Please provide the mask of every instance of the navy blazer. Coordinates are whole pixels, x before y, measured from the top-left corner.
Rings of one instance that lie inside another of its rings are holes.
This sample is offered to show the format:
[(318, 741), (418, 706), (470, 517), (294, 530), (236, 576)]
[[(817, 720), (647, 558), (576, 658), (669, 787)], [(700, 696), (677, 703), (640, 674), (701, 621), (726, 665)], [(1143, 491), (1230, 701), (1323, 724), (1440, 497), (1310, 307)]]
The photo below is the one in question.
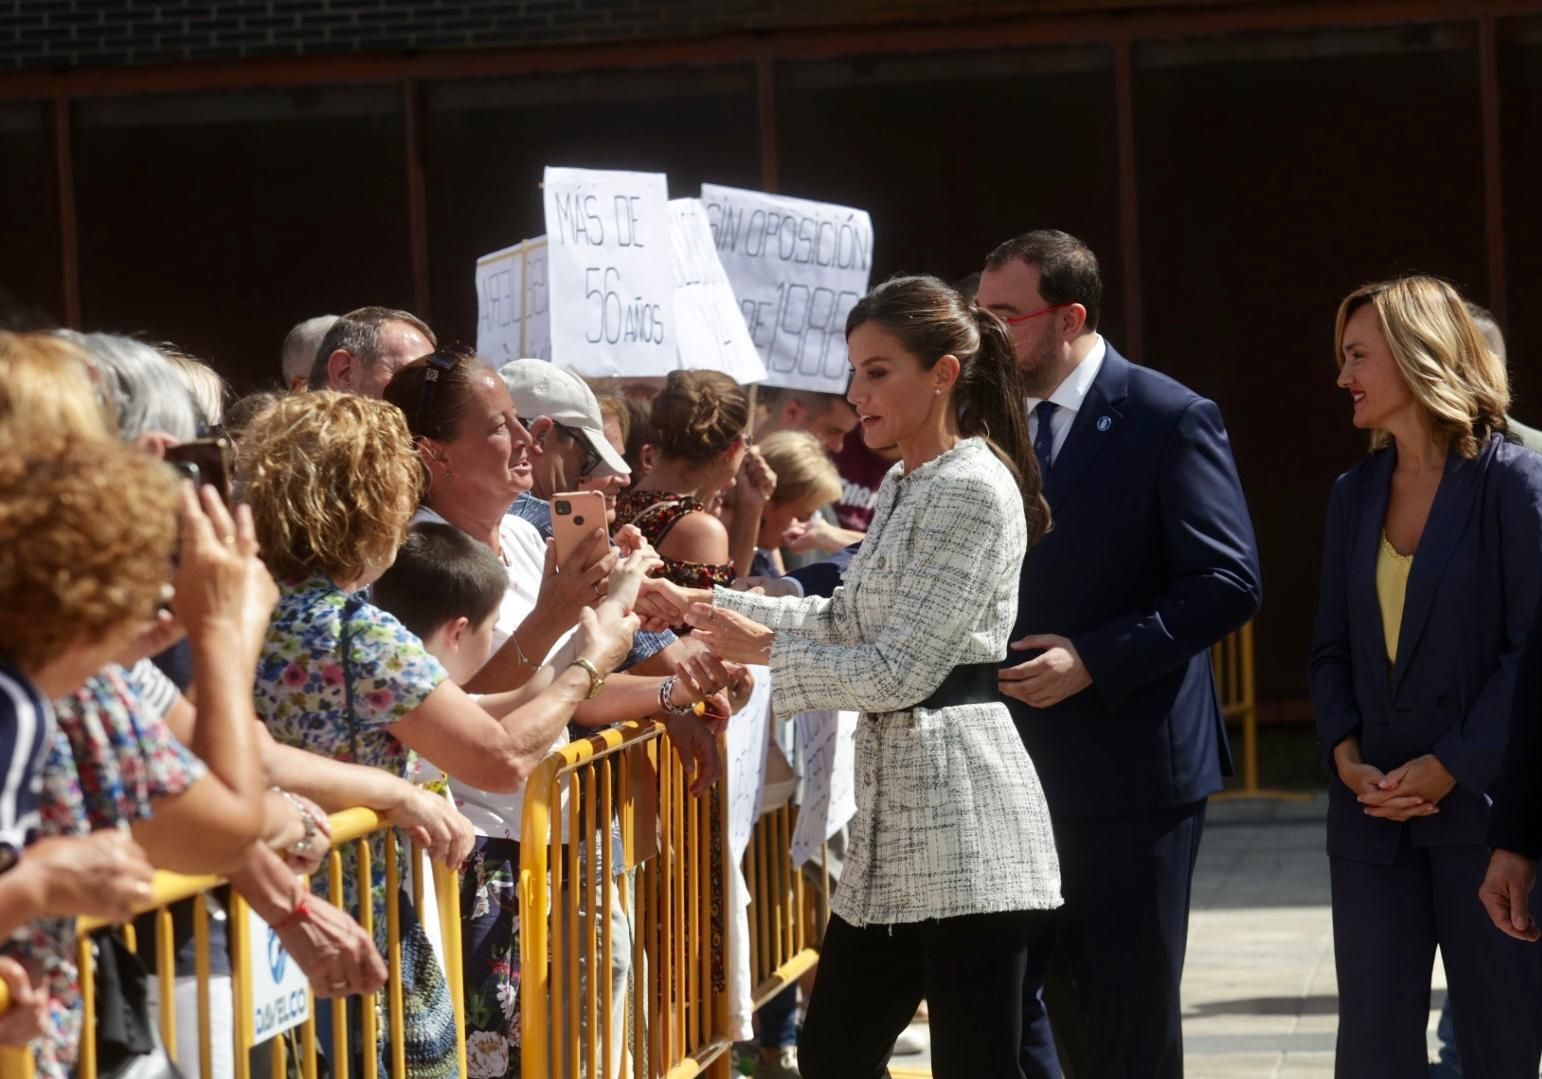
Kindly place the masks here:
[[(1250, 619), (1262, 601), (1255, 535), (1218, 407), (1166, 376), (1133, 364), (1108, 345), (1105, 359), (1050, 471), (1044, 490), (1052, 511), (1052, 529), (1024, 559), (1014, 640), (1031, 633), (1069, 636), (1094, 681), (1090, 688), (1045, 710), (1007, 699), (1055, 814), (1089, 818), (1137, 812), (1195, 802), (1218, 790), (1231, 765), (1208, 650)], [(1029, 654), (1013, 652), (1005, 665), (1021, 663)]]
[(1538, 607), (1518, 669), (1509, 737), (1504, 759), (1503, 772), (1490, 814), (1488, 842), (1491, 847), (1520, 853), (1534, 860), (1542, 858), (1542, 606)]
[(862, 544), (860, 540), (845, 548), (827, 560), (806, 565), (784, 575), (797, 580), (803, 589), (804, 596), (818, 596), (829, 598), (842, 583), (843, 575), (853, 556)]
[[(1404, 830), (1415, 845), (1483, 844), (1488, 816), (1486, 797), (1496, 784), (1503, 760), (1521, 655), (1542, 594), (1542, 458), (1495, 433), (1472, 460), (1450, 453), (1410, 570), (1395, 663), (1388, 664), (1375, 572), (1397, 450), (1383, 449), (1338, 478), (1332, 492), (1325, 534), (1320, 600), (1310, 666), (1310, 687), (1321, 751), (1329, 772), (1328, 852), (1331, 856), (1390, 865)], [(1436, 813), (1403, 824), (1367, 816), (1353, 793), (1332, 773), (1332, 749), (1350, 735), (1358, 735), (1364, 761), (1386, 771), (1425, 754), (1434, 754), (1458, 782)]]

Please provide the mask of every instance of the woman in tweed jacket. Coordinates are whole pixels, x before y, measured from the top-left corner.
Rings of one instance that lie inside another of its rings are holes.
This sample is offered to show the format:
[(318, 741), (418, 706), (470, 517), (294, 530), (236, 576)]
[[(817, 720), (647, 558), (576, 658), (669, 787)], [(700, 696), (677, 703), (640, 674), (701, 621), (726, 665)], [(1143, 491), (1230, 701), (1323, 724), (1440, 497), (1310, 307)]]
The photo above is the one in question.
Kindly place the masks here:
[(871, 447), (899, 446), (903, 458), (883, 481), (872, 525), (833, 599), (773, 597), (717, 589), (709, 595), (662, 589), (671, 605), (695, 598), (688, 618), (701, 640), (728, 658), (769, 664), (778, 714), (856, 707), (865, 713), (857, 733), (856, 818), (798, 1054), (804, 1079), (883, 1077), (893, 1043), (923, 998), (929, 1003), (935, 1073), (941, 1078), (1020, 1079), (1021, 1006), (1029, 941), (1061, 899), (1053, 834), (1038, 778), (993, 684), (1015, 618), (1019, 570), (1028, 544), (1048, 527), (1011, 344), (1003, 324), (937, 279), (911, 277), (883, 283), (853, 309), (846, 326), (853, 379), (848, 397), (860, 415), (863, 437)]

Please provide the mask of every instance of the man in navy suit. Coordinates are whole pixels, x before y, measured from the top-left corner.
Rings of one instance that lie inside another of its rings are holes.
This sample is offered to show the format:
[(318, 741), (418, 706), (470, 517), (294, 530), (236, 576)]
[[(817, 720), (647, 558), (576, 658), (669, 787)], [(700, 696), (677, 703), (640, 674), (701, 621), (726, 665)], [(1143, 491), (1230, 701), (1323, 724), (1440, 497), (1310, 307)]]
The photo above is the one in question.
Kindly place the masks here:
[[(1008, 241), (989, 254), (977, 301), (1007, 322), (1029, 390), (1030, 431), (1053, 518), (1052, 530), (1024, 559), (1014, 650), (999, 682), (1043, 784), (1055, 826), (1066, 903), (1058, 919), (1058, 941), (1074, 987), (1074, 1001), (1049, 1000), (1052, 1019), (1086, 1029), (1088, 1079), (1183, 1075), (1179, 992), (1186, 944), (1191, 885), (1208, 796), (1220, 789), (1230, 760), (1209, 658), (1210, 647), (1248, 621), (1260, 606), (1261, 590), (1255, 537), (1218, 407), (1173, 380), (1128, 361), (1097, 333), (1102, 284), (1096, 257), (1082, 242), (1062, 232), (1043, 229)], [(1038, 1075), (1032, 1046), (1025, 1043), (1024, 1070)]]

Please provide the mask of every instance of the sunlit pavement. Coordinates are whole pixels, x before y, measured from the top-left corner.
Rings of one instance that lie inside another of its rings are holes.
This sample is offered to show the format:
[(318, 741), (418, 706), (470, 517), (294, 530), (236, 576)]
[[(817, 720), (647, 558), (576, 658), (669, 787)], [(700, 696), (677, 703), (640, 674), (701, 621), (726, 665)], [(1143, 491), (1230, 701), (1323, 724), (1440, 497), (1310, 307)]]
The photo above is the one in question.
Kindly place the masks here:
[[(1197, 869), (1184, 983), (1186, 1075), (1189, 1079), (1321, 1079), (1332, 1076), (1337, 1000), (1323, 824), (1327, 797), (1319, 796), (1307, 801), (1212, 801)], [(929, 1055), (895, 1057), (890, 1067), (895, 1079), (929, 1075)], [(1429, 1029), (1433, 1057), (1435, 1025), (1444, 994), (1444, 974), (1436, 962)]]

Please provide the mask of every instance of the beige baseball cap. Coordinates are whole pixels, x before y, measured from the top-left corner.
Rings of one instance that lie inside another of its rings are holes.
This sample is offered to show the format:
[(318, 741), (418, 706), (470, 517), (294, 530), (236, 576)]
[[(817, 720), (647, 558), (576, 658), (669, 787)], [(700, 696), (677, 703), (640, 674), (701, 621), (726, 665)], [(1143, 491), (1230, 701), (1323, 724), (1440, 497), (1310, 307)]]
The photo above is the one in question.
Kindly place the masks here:
[(623, 457), (614, 449), (604, 435), (602, 415), (595, 394), (580, 377), (548, 361), (537, 359), (518, 359), (501, 366), (499, 372), (513, 400), (517, 416), (529, 419), (545, 416), (583, 439), (601, 460), (594, 475), (630, 475), (630, 468)]

